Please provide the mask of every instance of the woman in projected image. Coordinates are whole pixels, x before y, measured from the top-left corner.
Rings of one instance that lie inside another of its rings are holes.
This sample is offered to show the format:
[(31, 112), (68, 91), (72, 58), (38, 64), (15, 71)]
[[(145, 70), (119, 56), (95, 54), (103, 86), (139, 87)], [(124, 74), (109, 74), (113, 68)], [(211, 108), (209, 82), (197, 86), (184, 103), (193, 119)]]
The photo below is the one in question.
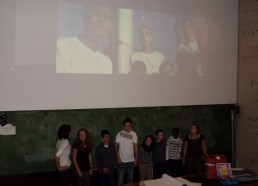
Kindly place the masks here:
[(202, 54), (201, 53), (200, 44), (195, 32), (195, 27), (192, 20), (188, 18), (184, 18), (181, 22), (181, 28), (182, 34), (184, 38), (183, 42), (179, 44), (178, 49), (178, 59), (179, 71), (183, 74), (198, 76), (203, 76), (204, 74), (204, 68), (203, 70), (204, 62), (204, 58)]
[(151, 28), (145, 25), (143, 25), (139, 28), (138, 33), (140, 35), (138, 35), (140, 43), (141, 43), (142, 47), (140, 51), (132, 54), (130, 59), (130, 63), (132, 64), (137, 61), (141, 61), (145, 64), (147, 71), (147, 73), (148, 75), (153, 74), (158, 74), (160, 65), (165, 61), (164, 57), (162, 53), (155, 51), (155, 49), (153, 47), (153, 38)]
[(80, 73), (103, 74), (112, 74), (112, 63), (109, 57), (99, 51), (99, 46), (108, 33), (110, 33), (113, 27), (113, 14), (110, 8), (105, 7), (95, 6), (91, 6), (87, 5), (87, 9), (84, 16), (85, 24), (85, 28), (83, 33), (78, 37), (60, 38), (57, 42), (57, 51), (56, 72), (61, 73)]
[(179, 45), (179, 53), (193, 54), (197, 54), (200, 53), (199, 46), (197, 39), (194, 33), (194, 26), (192, 20), (188, 19), (189, 18), (184, 18), (182, 21), (181, 25), (183, 34), (185, 38), (185, 41)]

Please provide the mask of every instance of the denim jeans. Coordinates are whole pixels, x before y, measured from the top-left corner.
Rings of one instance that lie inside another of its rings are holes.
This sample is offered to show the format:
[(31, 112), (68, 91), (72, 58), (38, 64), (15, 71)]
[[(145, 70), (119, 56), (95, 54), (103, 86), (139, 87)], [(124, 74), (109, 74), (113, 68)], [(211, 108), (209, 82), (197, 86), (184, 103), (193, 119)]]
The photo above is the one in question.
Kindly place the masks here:
[(126, 183), (133, 183), (133, 179), (134, 167), (134, 162), (126, 162), (128, 163), (124, 163), (118, 164), (117, 168), (118, 178), (118, 184), (119, 186), (123, 184), (124, 182), (124, 178), (126, 178)]

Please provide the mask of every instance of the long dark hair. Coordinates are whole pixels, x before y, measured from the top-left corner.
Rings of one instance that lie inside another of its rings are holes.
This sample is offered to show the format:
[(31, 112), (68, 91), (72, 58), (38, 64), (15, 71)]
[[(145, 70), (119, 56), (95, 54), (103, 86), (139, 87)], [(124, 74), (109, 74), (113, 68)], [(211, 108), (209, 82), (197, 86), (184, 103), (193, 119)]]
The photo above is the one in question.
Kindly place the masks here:
[[(90, 152), (92, 151), (92, 147), (90, 141), (90, 136), (88, 130), (84, 128), (82, 128), (78, 130), (77, 135), (75, 142), (76, 146), (78, 149), (79, 150), (84, 150), (82, 149), (87, 148), (89, 152), (90, 150)], [(83, 142), (80, 138), (80, 133), (81, 131), (85, 132), (86, 136), (86, 138)]]
[[(153, 151), (154, 149), (154, 144), (155, 138), (151, 135), (147, 135), (144, 139), (142, 145), (143, 149), (149, 153)], [(152, 142), (150, 146), (147, 146), (146, 143), (147, 138), (150, 138)]]

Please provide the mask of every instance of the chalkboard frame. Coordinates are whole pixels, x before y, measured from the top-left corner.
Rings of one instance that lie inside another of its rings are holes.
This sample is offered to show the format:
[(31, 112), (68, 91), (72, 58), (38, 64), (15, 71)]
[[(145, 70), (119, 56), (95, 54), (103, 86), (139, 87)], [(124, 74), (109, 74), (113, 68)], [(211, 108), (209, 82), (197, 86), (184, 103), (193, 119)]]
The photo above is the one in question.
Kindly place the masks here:
[(95, 147), (101, 142), (100, 131), (107, 128), (111, 133), (111, 141), (114, 142), (116, 133), (123, 128), (122, 122), (126, 117), (130, 117), (133, 122), (133, 130), (137, 133), (139, 138), (138, 142), (141, 146), (144, 136), (150, 134), (155, 135), (155, 130), (159, 128), (163, 129), (167, 139), (170, 135), (173, 127), (180, 127), (180, 136), (182, 139), (189, 133), (191, 125), (195, 123), (199, 125), (201, 129), (201, 133), (204, 134), (207, 147), (208, 153), (222, 153), (227, 155), (229, 162), (232, 155), (232, 138), (231, 111), (235, 106), (231, 104), (223, 104), (221, 105), (207, 105), (185, 106), (157, 107), (121, 108), (96, 109), (60, 110), (28, 111), (16, 111), (6, 112), (8, 122), (12, 123), (16, 128), (16, 135), (12, 136), (0, 136), (0, 157), (1, 161), (0, 168), (1, 175), (19, 174), (51, 171), (55, 170), (54, 155), (56, 150), (55, 147), (57, 139), (56, 133), (59, 126), (63, 123), (69, 123), (73, 129), (69, 140), (72, 144), (80, 127), (85, 127), (89, 131), (91, 141), (93, 145), (93, 158), (95, 154)]

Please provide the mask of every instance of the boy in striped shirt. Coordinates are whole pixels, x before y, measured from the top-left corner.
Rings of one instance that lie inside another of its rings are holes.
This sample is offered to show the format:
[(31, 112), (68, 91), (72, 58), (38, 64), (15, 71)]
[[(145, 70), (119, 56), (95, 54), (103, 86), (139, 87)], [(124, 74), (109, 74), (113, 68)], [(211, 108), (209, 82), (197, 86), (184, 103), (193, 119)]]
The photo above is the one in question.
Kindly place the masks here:
[(172, 136), (169, 137), (167, 141), (166, 148), (166, 160), (168, 160), (168, 169), (170, 173), (171, 176), (174, 177), (180, 176), (181, 172), (182, 163), (181, 159), (182, 141), (179, 136), (179, 132), (180, 132), (178, 127), (175, 127), (172, 132)]

